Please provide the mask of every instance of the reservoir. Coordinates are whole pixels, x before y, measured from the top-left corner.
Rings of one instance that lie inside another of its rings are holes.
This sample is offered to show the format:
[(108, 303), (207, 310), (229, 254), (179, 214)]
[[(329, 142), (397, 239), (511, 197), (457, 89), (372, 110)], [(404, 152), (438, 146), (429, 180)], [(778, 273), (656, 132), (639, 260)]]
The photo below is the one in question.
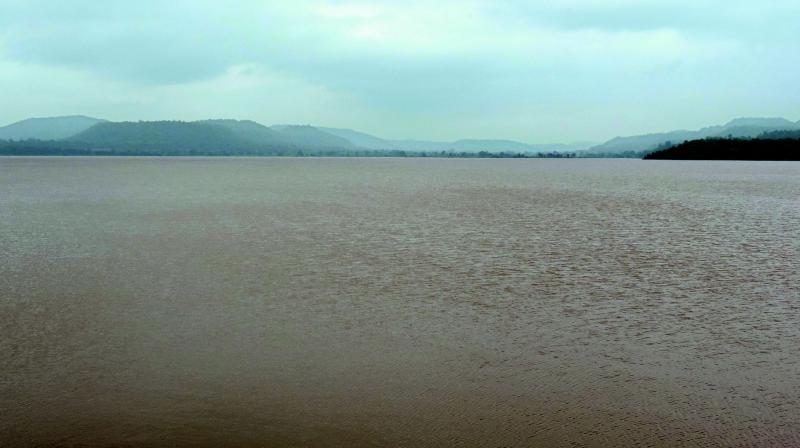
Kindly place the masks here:
[(694, 162), (591, 159), (277, 158), (24, 158), (0, 157), (0, 445), (69, 447), (426, 446), (638, 446), (669, 447), (800, 446), (800, 162)]

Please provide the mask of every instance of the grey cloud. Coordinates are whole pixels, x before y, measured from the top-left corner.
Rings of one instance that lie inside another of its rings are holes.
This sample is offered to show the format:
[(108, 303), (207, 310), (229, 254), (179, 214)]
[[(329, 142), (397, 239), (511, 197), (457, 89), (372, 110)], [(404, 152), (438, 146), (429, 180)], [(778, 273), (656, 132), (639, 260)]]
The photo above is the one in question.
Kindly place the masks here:
[[(255, 73), (295, 80), (305, 87), (299, 95), (328, 92), (340, 101), (329, 112), (308, 112), (312, 117), (328, 116), (333, 124), (338, 116), (393, 117), (392, 132), (436, 115), (438, 128), (456, 130), (460, 118), (495, 129), (507, 114), (523, 114), (507, 122), (534, 123), (550, 111), (605, 111), (619, 108), (621, 116), (647, 116), (657, 104), (664, 110), (693, 109), (682, 117), (700, 125), (721, 120), (694, 103), (724, 100), (732, 115), (786, 110), (799, 97), (780, 83), (800, 76), (800, 63), (794, 57), (800, 37), (800, 7), (795, 0), (756, 1), (647, 1), (615, 0), (430, 2), (409, 0), (409, 9), (447, 4), (454, 10), (476, 5), (477, 17), (438, 17), (432, 25), (432, 47), (405, 47), (391, 28), (385, 39), (358, 39), (347, 33), (363, 19), (328, 19), (309, 13), (319, 2), (243, 1), (99, 1), (0, 0), (0, 63), (19, 63), (38, 71), (43, 83), (47, 68), (65, 69), (101, 80), (125, 101), (132, 97), (137, 103), (120, 106), (132, 111), (146, 107), (180, 111), (180, 107), (159, 105), (163, 93), (195, 84), (212, 90), (235, 67), (252, 67)], [(227, 116), (252, 117), (258, 107), (287, 108), (270, 97), (291, 98), (284, 91), (277, 95), (260, 83), (235, 109), (220, 112)], [(584, 135), (565, 136), (565, 140), (593, 138), (604, 131), (599, 124), (584, 123)], [(391, 14), (404, 14), (398, 3), (385, 0), (355, 3), (391, 8)], [(80, 91), (65, 92), (57, 104), (79, 103)], [(530, 131), (519, 125), (514, 137), (538, 130), (533, 124)], [(774, 103), (772, 110), (764, 104), (767, 97)], [(652, 123), (654, 129), (673, 126)], [(648, 125), (637, 123), (633, 133)], [(63, 111), (92, 113), (87, 109)], [(345, 6), (346, 1), (327, 3)]]

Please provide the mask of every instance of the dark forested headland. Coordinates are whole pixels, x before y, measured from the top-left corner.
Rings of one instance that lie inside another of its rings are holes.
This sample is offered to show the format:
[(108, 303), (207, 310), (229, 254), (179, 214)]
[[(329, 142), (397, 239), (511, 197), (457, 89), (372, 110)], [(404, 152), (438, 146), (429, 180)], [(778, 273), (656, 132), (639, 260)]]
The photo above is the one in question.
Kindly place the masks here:
[(731, 160), (796, 161), (800, 160), (800, 131), (780, 131), (767, 133), (753, 139), (727, 138), (719, 138), (688, 141), (674, 146), (667, 146), (648, 154), (643, 158), (653, 160)]

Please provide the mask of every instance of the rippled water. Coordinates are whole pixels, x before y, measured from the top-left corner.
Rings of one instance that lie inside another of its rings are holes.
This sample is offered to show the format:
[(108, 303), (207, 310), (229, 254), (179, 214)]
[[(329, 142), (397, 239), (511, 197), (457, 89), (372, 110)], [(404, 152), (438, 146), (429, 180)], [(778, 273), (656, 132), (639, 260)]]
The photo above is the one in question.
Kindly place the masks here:
[(0, 446), (581, 446), (800, 446), (800, 163), (599, 160), (283, 159), (1, 158), (0, 163)]

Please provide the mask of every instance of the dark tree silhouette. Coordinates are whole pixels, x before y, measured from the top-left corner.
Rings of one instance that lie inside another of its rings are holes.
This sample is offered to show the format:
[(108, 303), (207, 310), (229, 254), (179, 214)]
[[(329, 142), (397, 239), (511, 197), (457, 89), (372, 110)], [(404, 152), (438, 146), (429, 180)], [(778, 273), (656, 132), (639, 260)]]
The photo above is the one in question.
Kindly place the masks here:
[[(688, 141), (672, 147), (660, 149), (646, 155), (643, 159), (700, 160), (757, 160), (796, 161), (800, 160), (800, 138), (768, 138), (763, 134), (759, 139), (711, 139)], [(783, 135), (779, 132), (770, 134)]]

